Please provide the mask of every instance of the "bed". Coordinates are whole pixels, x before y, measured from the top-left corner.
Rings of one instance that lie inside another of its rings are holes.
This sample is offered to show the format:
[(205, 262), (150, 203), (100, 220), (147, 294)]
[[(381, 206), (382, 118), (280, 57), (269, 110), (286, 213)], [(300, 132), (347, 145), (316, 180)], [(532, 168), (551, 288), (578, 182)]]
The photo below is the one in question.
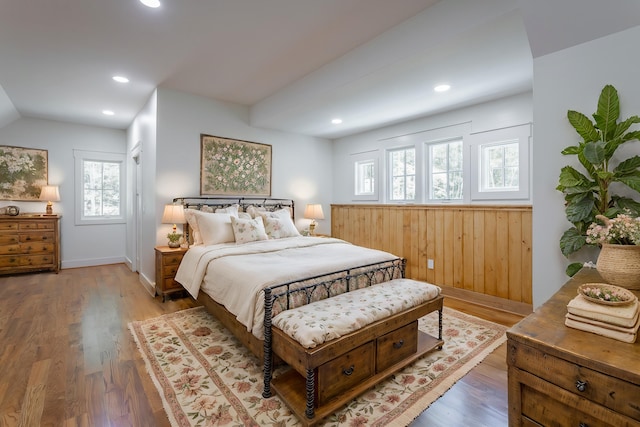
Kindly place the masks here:
[(265, 393), (268, 394), (269, 375), (273, 364), (271, 348), (271, 318), (281, 311), (357, 289), (404, 276), (404, 259), (382, 251), (356, 246), (342, 240), (328, 237), (301, 236), (294, 225), (294, 201), (289, 199), (240, 197), (232, 198), (183, 197), (174, 199), (174, 203), (181, 203), (185, 209), (185, 236), (191, 244), (190, 249), (185, 255), (176, 274), (176, 280), (228, 328), (247, 348), (265, 362)]

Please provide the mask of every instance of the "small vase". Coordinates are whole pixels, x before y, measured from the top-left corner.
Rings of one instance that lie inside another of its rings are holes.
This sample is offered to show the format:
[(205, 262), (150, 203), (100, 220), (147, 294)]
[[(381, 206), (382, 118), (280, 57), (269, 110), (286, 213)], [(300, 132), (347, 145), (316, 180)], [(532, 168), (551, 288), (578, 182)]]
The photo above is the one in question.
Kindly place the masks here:
[(607, 282), (611, 284), (629, 289), (640, 289), (640, 246), (632, 245), (603, 244), (597, 262), (597, 270), (603, 279)]

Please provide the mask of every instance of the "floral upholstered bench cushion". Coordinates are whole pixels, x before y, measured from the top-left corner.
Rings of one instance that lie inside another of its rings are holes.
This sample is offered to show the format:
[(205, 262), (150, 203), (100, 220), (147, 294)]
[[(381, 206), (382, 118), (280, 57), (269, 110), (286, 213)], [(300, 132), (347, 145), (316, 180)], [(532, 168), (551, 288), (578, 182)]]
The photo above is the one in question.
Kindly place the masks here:
[(439, 296), (441, 291), (439, 287), (431, 284), (410, 279), (395, 279), (390, 281), (342, 294), (282, 312), (273, 318), (271, 323), (306, 348), (312, 348), (357, 330), (377, 321), (429, 301)]

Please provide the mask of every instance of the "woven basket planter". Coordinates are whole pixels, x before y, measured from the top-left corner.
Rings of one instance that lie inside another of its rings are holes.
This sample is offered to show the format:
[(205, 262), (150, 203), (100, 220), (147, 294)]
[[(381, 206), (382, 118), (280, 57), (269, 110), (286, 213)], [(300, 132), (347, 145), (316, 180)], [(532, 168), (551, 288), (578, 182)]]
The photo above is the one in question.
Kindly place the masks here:
[(603, 244), (597, 262), (597, 270), (605, 281), (611, 284), (630, 289), (640, 289), (640, 246), (627, 245)]

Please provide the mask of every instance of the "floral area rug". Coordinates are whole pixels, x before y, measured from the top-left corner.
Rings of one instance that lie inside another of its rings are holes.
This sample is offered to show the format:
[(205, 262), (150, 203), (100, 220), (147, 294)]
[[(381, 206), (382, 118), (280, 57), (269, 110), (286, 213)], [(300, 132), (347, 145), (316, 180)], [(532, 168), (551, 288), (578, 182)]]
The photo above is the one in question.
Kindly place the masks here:
[[(162, 398), (169, 420), (173, 426), (299, 426), (297, 419), (277, 396), (266, 399), (262, 397), (263, 382), (262, 363), (234, 338), (230, 332), (202, 307), (198, 307), (143, 321), (132, 322), (129, 326), (146, 363), (148, 371)], [(505, 340), (505, 327), (470, 316), (445, 307), (443, 317), (443, 338), (445, 342), (443, 350), (434, 350), (350, 403), (341, 410), (323, 421), (323, 426), (404, 426), (408, 424)], [(419, 320), (419, 328), (437, 337), (437, 311)], [(276, 369), (275, 376), (287, 367)]]

